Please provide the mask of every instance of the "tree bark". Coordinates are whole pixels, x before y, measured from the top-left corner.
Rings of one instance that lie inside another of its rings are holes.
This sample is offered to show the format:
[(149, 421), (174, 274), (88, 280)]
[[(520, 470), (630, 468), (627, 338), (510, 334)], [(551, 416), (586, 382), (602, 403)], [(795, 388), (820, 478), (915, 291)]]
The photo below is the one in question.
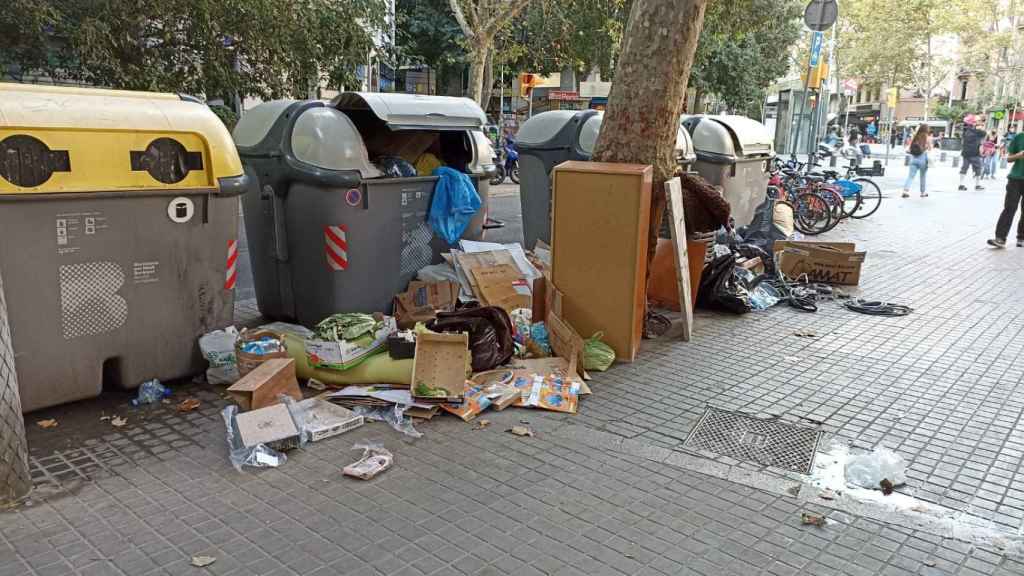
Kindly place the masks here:
[(531, 0), (449, 0), (449, 5), (466, 39), (469, 50), (469, 84), (466, 95), (485, 108), (484, 93), (484, 85), (485, 67), (489, 64), (488, 56), (493, 47), (494, 38), (514, 18), (528, 6)]
[(493, 64), (494, 48), (488, 49), (487, 56), (485, 61), (483, 79), (482, 97), (480, 102), (482, 109), (486, 112), (492, 97), (494, 81), (493, 74)]
[(28, 453), (17, 378), (15, 373), (14, 358), (3, 290), (2, 278), (0, 278), (0, 504), (17, 500), (28, 494), (32, 487), (27, 455)]
[(469, 58), (470, 67), (469, 72), (469, 78), (466, 95), (484, 108), (486, 103), (483, 100), (484, 74), (488, 56), (490, 41), (482, 39), (477, 35), (472, 41), (470, 49)]
[(684, 104), (692, 64), (703, 24), (706, 0), (636, 0), (632, 6), (606, 112), (593, 157), (595, 161), (646, 164), (652, 165), (655, 190), (652, 200), (648, 261), (653, 258), (665, 205), (662, 185), (676, 173), (674, 150), (680, 115)]

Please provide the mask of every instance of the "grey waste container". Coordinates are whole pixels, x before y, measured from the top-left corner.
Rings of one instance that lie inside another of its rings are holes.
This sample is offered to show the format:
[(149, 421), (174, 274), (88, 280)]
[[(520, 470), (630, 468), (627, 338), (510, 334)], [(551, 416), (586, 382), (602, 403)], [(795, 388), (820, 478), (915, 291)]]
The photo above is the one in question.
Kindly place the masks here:
[(742, 116), (730, 115), (683, 116), (682, 123), (691, 136), (696, 153), (696, 160), (692, 166), (700, 175), (714, 185), (722, 186), (725, 199), (730, 203), (732, 216), (738, 226), (749, 224), (757, 206), (764, 201), (768, 179), (768, 162), (774, 155), (773, 138), (765, 126), (759, 122)]
[(238, 196), (245, 188), (244, 174), (228, 130), (206, 105), (171, 94), (0, 84), (0, 251), (23, 410), (27, 411), (99, 395), (105, 384), (132, 389), (150, 378), (169, 380), (201, 372), (205, 365), (197, 346), (197, 337), (232, 322), (237, 251)]
[[(565, 161), (591, 159), (603, 118), (603, 112), (592, 110), (573, 111), (569, 110), (559, 110), (540, 113), (524, 122), (516, 137), (520, 158), (520, 195), (525, 247), (532, 248), (539, 239), (550, 243), (551, 175), (553, 168)], [(680, 126), (677, 131), (676, 158), (682, 164), (687, 164), (695, 160), (694, 150), (688, 133)]]
[(490, 178), (493, 174), (493, 150), (482, 130), (486, 120), (483, 111), (470, 99), (388, 93), (343, 93), (332, 101), (275, 101), (262, 104), (243, 115), (233, 133), (246, 172), (251, 178), (251, 192), (242, 203), (259, 310), (267, 318), (294, 321), (310, 326), (337, 312), (390, 312), (393, 295), (403, 290), (421, 267), (439, 262), (448, 245), (432, 231), (427, 218), (438, 176), (425, 175), (390, 177), (378, 167), (385, 158), (399, 158), (413, 166), (429, 152), (471, 175), (483, 204), (463, 234), (464, 239), (482, 238)]

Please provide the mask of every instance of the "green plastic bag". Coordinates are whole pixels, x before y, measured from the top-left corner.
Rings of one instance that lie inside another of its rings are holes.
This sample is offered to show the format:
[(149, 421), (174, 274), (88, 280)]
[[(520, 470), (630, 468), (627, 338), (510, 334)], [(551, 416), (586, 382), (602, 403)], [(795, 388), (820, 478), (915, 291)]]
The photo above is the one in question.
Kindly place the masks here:
[(586, 370), (605, 371), (614, 363), (615, 357), (615, 351), (601, 340), (603, 332), (597, 332), (585, 342), (584, 351), (584, 367)]

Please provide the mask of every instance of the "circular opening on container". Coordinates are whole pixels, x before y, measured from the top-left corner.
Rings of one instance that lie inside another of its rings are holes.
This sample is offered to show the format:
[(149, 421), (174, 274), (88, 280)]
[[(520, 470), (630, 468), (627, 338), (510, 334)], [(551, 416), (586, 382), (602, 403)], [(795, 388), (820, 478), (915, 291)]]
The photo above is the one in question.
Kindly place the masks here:
[(0, 176), (15, 186), (24, 187), (37, 187), (48, 181), (54, 172), (65, 172), (70, 170), (68, 151), (53, 151), (43, 141), (28, 135), (12, 135), (0, 141)]

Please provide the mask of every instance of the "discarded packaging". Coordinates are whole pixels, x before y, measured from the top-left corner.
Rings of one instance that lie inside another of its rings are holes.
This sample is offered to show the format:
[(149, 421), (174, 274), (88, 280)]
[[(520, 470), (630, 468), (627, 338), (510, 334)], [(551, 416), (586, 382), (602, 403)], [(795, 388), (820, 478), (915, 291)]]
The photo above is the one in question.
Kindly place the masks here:
[(429, 282), (411, 281), (406, 292), (396, 295), (394, 299), (394, 316), (398, 327), (402, 329), (411, 328), (420, 322), (426, 322), (435, 318), (438, 310), (451, 310), (458, 300), (459, 286), (458, 282)]
[(119, 428), (125, 426), (128, 422), (128, 420), (119, 416), (114, 416), (110, 421), (112, 426)]
[(521, 398), (517, 405), (527, 407), (534, 407), (552, 411), (562, 412), (575, 414), (577, 410), (580, 385), (576, 379), (567, 379), (561, 376), (535, 374), (529, 379), (518, 377), (515, 382), (516, 387), (522, 389)]
[(205, 567), (213, 564), (216, 560), (216, 558), (211, 556), (193, 556), (191, 559), (191, 565), (195, 567)]
[(387, 343), (388, 353), (390, 358), (398, 360), (405, 359), (411, 359), (415, 357), (416, 333), (410, 329), (404, 331), (400, 331), (388, 337)]
[(230, 405), (223, 409), (221, 413), (226, 426), (226, 437), (228, 444), (230, 461), (236, 470), (241, 471), (243, 466), (260, 467), (277, 467), (284, 463), (287, 459), (285, 455), (262, 444), (247, 447), (242, 440), (237, 420), (238, 415), (238, 406)]
[(412, 397), (418, 401), (428, 403), (440, 403), (461, 402), (465, 389), (466, 370), (469, 359), (469, 337), (466, 333), (444, 334), (422, 333), (417, 339), (412, 379)]
[(533, 431), (529, 428), (525, 426), (514, 426), (507, 431), (514, 435), (522, 437), (533, 437), (534, 435)]
[(296, 448), (301, 444), (300, 431), (303, 427), (296, 421), (294, 412), (282, 403), (238, 414), (235, 419), (242, 445), (246, 447), (255, 447), (259, 445), (264, 445), (275, 450), (284, 451)]
[(475, 385), (471, 383), (467, 383), (464, 389), (463, 400), (459, 403), (442, 404), (441, 409), (458, 417), (464, 421), (468, 422), (472, 420), (491, 405), (491, 400), (486, 394), (483, 386)]
[(890, 488), (906, 484), (906, 463), (902, 457), (888, 448), (880, 447), (870, 452), (861, 454), (851, 455), (846, 463), (845, 470), (846, 483), (859, 487), (885, 491), (882, 482), (887, 480), (890, 484)]
[(368, 480), (391, 467), (393, 463), (393, 457), (392, 453), (379, 444), (356, 444), (352, 449), (363, 449), (363, 456), (355, 462), (343, 468), (343, 474), (364, 480)]
[(198, 408), (201, 404), (199, 400), (195, 398), (189, 398), (185, 399), (176, 406), (177, 411), (181, 413), (185, 413), (190, 412)]
[(163, 386), (159, 379), (152, 379), (141, 384), (138, 390), (136, 398), (132, 399), (130, 402), (132, 406), (138, 406), (146, 404), (151, 404), (156, 402), (171, 395), (171, 391)]
[(235, 344), (238, 338), (238, 332), (233, 326), (222, 330), (218, 330), (205, 334), (198, 339), (200, 350), (209, 365), (205, 375), (208, 383), (217, 385), (234, 383), (239, 377), (235, 348)]
[(295, 361), (290, 358), (273, 358), (259, 365), (227, 389), (227, 392), (243, 411), (261, 408), (279, 403), (279, 395), (284, 394), (296, 400), (302, 400), (303, 397), (296, 378)]
[(55, 419), (47, 419), (43, 420), (36, 421), (37, 426), (41, 428), (46, 429), (53, 428), (58, 426), (58, 421)]
[(261, 329), (252, 330), (244, 329), (239, 335), (235, 343), (235, 354), (239, 377), (244, 377), (265, 362), (277, 358), (288, 358), (288, 353), (282, 335), (273, 331)]
[(312, 398), (293, 403), (289, 407), (292, 411), (301, 414), (301, 420), (303, 424), (302, 433), (306, 435), (308, 441), (315, 442), (345, 433), (361, 426), (364, 422), (363, 416), (358, 415), (347, 409), (318, 398)]
[(803, 241), (776, 241), (772, 249), (776, 254), (777, 267), (786, 277), (796, 280), (806, 277), (809, 281), (845, 285), (858, 285), (862, 266), (867, 252), (858, 252), (854, 243)]
[(486, 419), (482, 419), (477, 421), (472, 430), (482, 430), (486, 428), (490, 425), (490, 421)]
[(609, 346), (601, 341), (602, 333), (598, 332), (585, 341), (584, 350), (584, 368), (587, 370), (593, 370), (602, 372), (608, 370), (615, 361), (615, 351)]
[[(317, 334), (329, 336), (330, 340), (320, 338), (308, 339), (304, 343), (307, 360), (312, 367), (343, 371), (352, 368), (374, 355), (384, 350), (389, 336), (398, 330), (393, 317), (384, 317), (370, 326), (370, 332), (359, 332), (368, 327), (365, 321), (359, 324), (339, 320), (336, 324), (325, 324)], [(360, 334), (350, 339), (344, 339), (342, 335), (355, 333)], [(334, 340), (335, 335), (340, 339)]]
[(813, 525), (817, 527), (825, 527), (827, 524), (827, 520), (824, 516), (806, 513), (801, 513), (801, 523), (804, 525)]
[(413, 425), (411, 418), (405, 414), (408, 406), (400, 404), (393, 404), (395, 405), (385, 407), (357, 406), (352, 410), (354, 414), (361, 416), (366, 420), (371, 421), (384, 421), (394, 429), (412, 438), (419, 438), (424, 435), (416, 430)]

